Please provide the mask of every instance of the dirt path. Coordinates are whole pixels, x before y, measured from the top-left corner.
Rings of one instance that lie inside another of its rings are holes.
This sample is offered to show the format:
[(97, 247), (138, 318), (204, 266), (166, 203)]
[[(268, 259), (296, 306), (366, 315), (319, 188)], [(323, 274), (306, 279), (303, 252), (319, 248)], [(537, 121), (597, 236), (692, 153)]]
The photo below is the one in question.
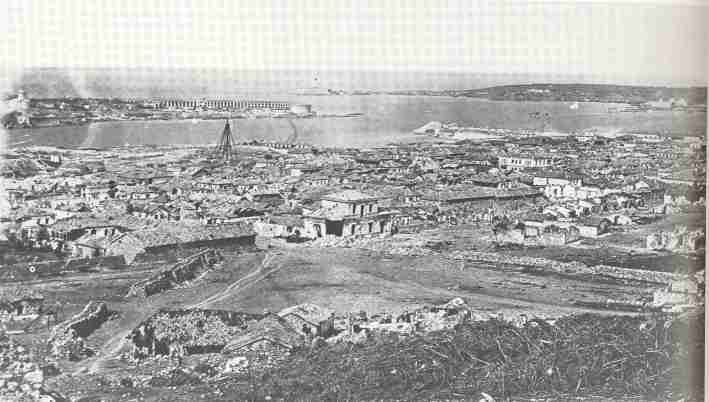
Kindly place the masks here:
[[(133, 329), (133, 327), (143, 320), (149, 317), (153, 311), (134, 316), (123, 325), (128, 327), (121, 330), (105, 342), (98, 350), (96, 357), (85, 361), (82, 365), (75, 370), (74, 374), (91, 373), (95, 373), (105, 366), (107, 362), (116, 358), (128, 341), (128, 336)], [(264, 270), (272, 264), (274, 260), (279, 254), (273, 253), (269, 253), (264, 258), (262, 262), (256, 269), (232, 283), (221, 291), (198, 302), (184, 307), (187, 309), (194, 309), (203, 308), (232, 295), (236, 292), (254, 284), (265, 278), (270, 274), (279, 270), (283, 267), (283, 264), (278, 264), (270, 270)]]
[(110, 360), (114, 359), (125, 345), (128, 340), (128, 336), (132, 330), (132, 327), (121, 331), (105, 342), (103, 348), (109, 348), (102, 355), (93, 360), (89, 366), (80, 367), (74, 374), (86, 373), (90, 374), (95, 373), (101, 368)]
[(267, 271), (264, 270), (270, 265), (271, 265), (278, 254), (270, 253), (265, 256), (265, 257), (260, 266), (255, 270), (238, 280), (228, 286), (220, 292), (192, 305), (185, 307), (191, 309), (203, 308), (220, 301), (228, 297), (232, 297), (236, 292), (254, 284), (260, 281), (272, 273), (276, 272), (284, 266), (279, 263), (273, 268)]

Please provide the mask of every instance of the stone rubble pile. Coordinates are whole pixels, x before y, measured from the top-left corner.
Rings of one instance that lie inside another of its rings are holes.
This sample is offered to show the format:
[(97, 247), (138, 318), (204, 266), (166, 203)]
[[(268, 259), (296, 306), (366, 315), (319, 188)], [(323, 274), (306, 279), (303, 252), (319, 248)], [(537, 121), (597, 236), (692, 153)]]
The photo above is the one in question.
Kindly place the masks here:
[(321, 248), (324, 247), (341, 247), (358, 248), (381, 252), (387, 252), (391, 254), (415, 256), (432, 255), (433, 251), (426, 247), (427, 241), (421, 238), (414, 237), (408, 238), (405, 242), (399, 241), (393, 241), (392, 237), (384, 236), (360, 237), (349, 237), (343, 238), (332, 236), (318, 239), (308, 244), (308, 246)]
[(55, 367), (51, 364), (42, 364), (36, 355), (23, 346), (19, 345), (8, 339), (0, 339), (0, 401), (43, 401), (47, 402), (59, 400), (53, 396), (49, 395), (43, 387), (46, 375), (44, 374), (51, 367)]
[(84, 339), (78, 336), (73, 329), (69, 329), (66, 331), (60, 332), (53, 336), (50, 343), (50, 350), (52, 355), (58, 358), (66, 359), (72, 361), (78, 361), (90, 356), (94, 353), (86, 344)]
[(396, 316), (388, 313), (369, 317), (363, 311), (356, 315), (348, 314), (347, 317), (336, 320), (335, 327), (340, 331), (336, 336), (325, 339), (326, 344), (346, 343), (361, 344), (370, 339), (374, 334), (395, 333), (401, 335), (414, 335), (450, 329), (467, 322), (481, 322), (493, 319), (508, 323), (516, 327), (522, 327), (531, 319), (537, 319), (552, 322), (556, 317), (540, 313), (531, 318), (525, 313), (507, 314), (478, 312), (471, 308), (460, 298), (455, 298), (444, 304), (433, 306), (426, 306), (410, 311), (406, 311)]
[(705, 238), (705, 234), (703, 230), (688, 231), (686, 227), (680, 226), (671, 231), (661, 231), (657, 233), (653, 233), (647, 236), (645, 245), (648, 250), (666, 250), (674, 252), (685, 253), (695, 252), (704, 248)]
[(342, 247), (361, 248), (375, 241), (381, 241), (387, 239), (387, 236), (383, 235), (371, 235), (373, 236), (353, 237), (346, 237), (328, 236), (316, 239), (306, 245), (313, 247), (320, 248), (325, 247)]
[(84, 339), (104, 323), (111, 315), (105, 302), (92, 302), (88, 303), (82, 311), (68, 320), (54, 327), (48, 341), (52, 355), (71, 360), (80, 360), (92, 354), (91, 350), (85, 346)]

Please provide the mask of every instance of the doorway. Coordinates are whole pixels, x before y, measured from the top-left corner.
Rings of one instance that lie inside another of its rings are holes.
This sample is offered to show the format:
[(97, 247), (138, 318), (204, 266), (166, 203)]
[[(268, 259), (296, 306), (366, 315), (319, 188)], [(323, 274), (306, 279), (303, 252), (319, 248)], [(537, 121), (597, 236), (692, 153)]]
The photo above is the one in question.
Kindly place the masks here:
[(325, 223), (326, 234), (329, 234), (338, 236), (342, 236), (343, 232), (343, 221), (338, 221), (326, 220)]

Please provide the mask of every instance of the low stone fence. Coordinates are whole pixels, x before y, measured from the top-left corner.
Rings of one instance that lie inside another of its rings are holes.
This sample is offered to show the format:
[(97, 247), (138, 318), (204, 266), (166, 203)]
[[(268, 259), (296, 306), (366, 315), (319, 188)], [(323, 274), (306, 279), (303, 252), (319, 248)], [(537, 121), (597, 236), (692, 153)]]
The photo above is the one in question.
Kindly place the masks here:
[(82, 311), (66, 321), (59, 324), (53, 328), (48, 342), (53, 355), (63, 357), (72, 360), (79, 360), (93, 353), (86, 346), (84, 342), (85, 338), (89, 336), (111, 317), (111, 313), (104, 302), (98, 302), (90, 301)]
[(89, 336), (107, 320), (111, 315), (107, 307), (106, 303), (91, 301), (86, 305), (82, 311), (68, 320), (57, 325), (52, 332), (53, 336), (69, 331), (74, 331), (77, 336), (84, 338)]
[(670, 285), (675, 282), (680, 281), (687, 280), (689, 276), (665, 272), (653, 271), (625, 268), (615, 266), (603, 265), (596, 265), (586, 268), (592, 273), (598, 275), (603, 275), (621, 279), (637, 280), (654, 283)]
[(588, 266), (580, 262), (562, 262), (534, 257), (520, 257), (494, 253), (468, 251), (455, 253), (451, 258), (459, 260), (471, 260), (507, 264), (528, 266), (558, 273), (583, 275), (584, 274), (605, 276), (617, 279), (634, 280), (665, 285), (670, 285), (675, 282), (688, 280), (688, 276), (681, 274), (625, 268), (615, 266), (603, 265)]
[(211, 268), (223, 259), (221, 254), (215, 250), (211, 249), (207, 249), (186, 258), (171, 267), (156, 274), (146, 279), (133, 284), (126, 297), (137, 296), (147, 297), (174, 288), (179, 285), (194, 279)]

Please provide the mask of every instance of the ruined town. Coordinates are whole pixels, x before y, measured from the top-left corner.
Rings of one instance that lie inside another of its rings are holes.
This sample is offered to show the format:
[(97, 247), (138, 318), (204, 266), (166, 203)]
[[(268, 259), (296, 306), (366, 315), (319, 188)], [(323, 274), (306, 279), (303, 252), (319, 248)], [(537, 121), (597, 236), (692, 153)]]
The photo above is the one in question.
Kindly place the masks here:
[(706, 54), (709, 7), (578, 2), (421, 2), (378, 7), (373, 3), (307, 0), (288, 2), (193, 2), (97, 1), (27, 7), (34, 0), (11, 1), (7, 55), (20, 57), (14, 70), (0, 68), (0, 339), (0, 402), (237, 401), (683, 401), (704, 401), (707, 103), (706, 68), (691, 63)]
[[(620, 324), (625, 330), (655, 336), (669, 315), (697, 313), (703, 306), (706, 146), (701, 139), (631, 134), (608, 137), (590, 134), (560, 137), (509, 133), (498, 139), (420, 142), (362, 149), (326, 148), (294, 143), (240, 142), (238, 121), (225, 121), (212, 146), (138, 146), (97, 149), (17, 148), (5, 154), (4, 181), (9, 206), (2, 241), (2, 322), (7, 344), (3, 350), (2, 395), (40, 395), (47, 385), (83, 396), (118, 389), (131, 395), (155, 392), (161, 386), (203, 387), (214, 382), (238, 387), (239, 399), (267, 392), (274, 398), (291, 398), (272, 388), (253, 387), (254, 377), (271, 375), (292, 365), (349, 357), (351, 364), (390, 367), (382, 376), (396, 377), (397, 370), (435, 384), (450, 351), (439, 353), (427, 337), (460, 331), (497, 331), (497, 342), (530, 342), (524, 332), (546, 331), (548, 337), (562, 337), (555, 328), (573, 317), (589, 317), (586, 336), (605, 336)], [(357, 362), (357, 350), (342, 346), (404, 348), (423, 342), (422, 349), (399, 369), (393, 361)], [(498, 343), (499, 349), (474, 356), (469, 376), (477, 377), (491, 365), (512, 365), (510, 344)], [(580, 378), (568, 383), (567, 373), (552, 373), (545, 380), (548, 387), (579, 387)], [(529, 355), (563, 349), (561, 338), (525, 351)], [(470, 387), (501, 387), (505, 380), (477, 380)], [(330, 382), (323, 377), (322, 391), (333, 392)], [(490, 342), (496, 339), (467, 339), (463, 342)]]

